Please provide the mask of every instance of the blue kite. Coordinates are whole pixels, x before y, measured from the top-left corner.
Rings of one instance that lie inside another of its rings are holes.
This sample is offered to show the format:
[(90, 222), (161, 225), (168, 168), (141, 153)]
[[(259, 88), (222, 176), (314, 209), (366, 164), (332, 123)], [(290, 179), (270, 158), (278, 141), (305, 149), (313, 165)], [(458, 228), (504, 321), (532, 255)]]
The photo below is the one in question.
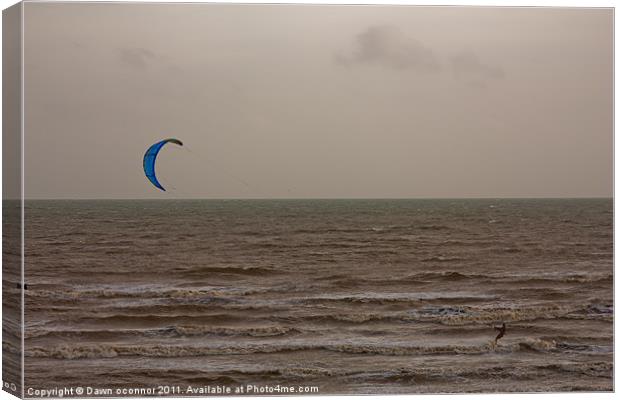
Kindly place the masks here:
[(164, 145), (168, 143), (173, 143), (183, 147), (183, 144), (179, 139), (169, 138), (156, 143), (149, 147), (146, 152), (144, 156), (143, 163), (144, 171), (146, 176), (153, 185), (163, 191), (166, 191), (163, 186), (159, 182), (155, 173), (155, 162), (158, 154)]

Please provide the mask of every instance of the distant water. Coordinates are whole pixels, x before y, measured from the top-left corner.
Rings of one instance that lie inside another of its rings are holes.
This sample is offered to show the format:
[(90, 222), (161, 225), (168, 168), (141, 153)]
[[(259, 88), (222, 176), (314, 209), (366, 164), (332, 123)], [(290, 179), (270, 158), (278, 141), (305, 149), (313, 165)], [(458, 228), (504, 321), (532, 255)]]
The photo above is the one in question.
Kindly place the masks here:
[[(321, 393), (405, 393), (612, 390), (613, 240), (612, 199), (540, 200), (484, 200), (338, 200), (28, 201), (26, 211), (26, 273), (25, 352), (26, 388), (50, 388), (66, 386), (120, 387), (246, 385), (316, 385)], [(507, 334), (493, 347), (494, 325), (507, 324)]]

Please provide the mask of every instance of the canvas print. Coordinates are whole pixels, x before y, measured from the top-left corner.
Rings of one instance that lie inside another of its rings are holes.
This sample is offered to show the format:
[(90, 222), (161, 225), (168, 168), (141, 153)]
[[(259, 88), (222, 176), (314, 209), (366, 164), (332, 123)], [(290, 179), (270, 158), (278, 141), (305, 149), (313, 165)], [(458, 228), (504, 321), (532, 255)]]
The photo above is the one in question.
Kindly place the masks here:
[(4, 10), (3, 245), (3, 388), (20, 397), (96, 397), (243, 395), (295, 395), (613, 391), (613, 10), (609, 8), (468, 7), (315, 5), (26, 2)]

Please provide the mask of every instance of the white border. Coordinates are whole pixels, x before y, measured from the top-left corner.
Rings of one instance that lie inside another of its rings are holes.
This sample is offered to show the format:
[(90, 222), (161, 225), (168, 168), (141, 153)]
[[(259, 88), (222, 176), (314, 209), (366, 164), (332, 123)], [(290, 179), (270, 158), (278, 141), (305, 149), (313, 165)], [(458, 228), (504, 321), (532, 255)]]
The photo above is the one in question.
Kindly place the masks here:
[[(268, 1), (254, 0), (235, 1), (231, 0), (223, 0), (208, 2), (194, 2), (170, 0), (164, 1), (134, 0), (130, 1), (113, 1), (108, 3), (240, 3), (252, 4), (271, 3), (293, 4), (388, 5), (452, 6), (479, 6), (484, 7), (493, 6), (516, 7), (584, 7), (588, 8), (601, 7), (607, 8), (616, 6), (616, 0), (597, 0), (583, 1), (551, 0), (525, 1), (505, 0), (501, 1), (485, 0), (450, 0), (438, 1), (420, 0), (416, 1), (410, 0), (376, 0), (372, 1), (364, 0), (317, 0), (313, 1), (293, 0)], [(489, 393), (470, 395), (392, 395), (372, 396), (373, 398), (384, 399), (413, 398), (423, 400), (431, 400), (441, 396), (441, 398), (453, 398), (465, 400), (473, 400), (494, 397), (517, 399), (581, 399), (585, 397), (592, 399), (614, 399), (614, 393), (552, 393), (530, 394), (498, 394)], [(614, 156), (614, 366), (616, 361), (617, 346), (615, 335), (618, 325), (615, 300), (618, 288), (617, 275), (615, 270), (616, 256), (615, 229), (618, 225), (619, 219), (615, 212), (617, 200), (615, 190), (616, 185), (617, 169)], [(22, 274), (22, 286), (24, 282), (24, 215), (23, 211), (24, 195), (24, 169), (25, 163), (24, 154), (24, 112), (22, 112), (21, 128), (22, 164), (21, 200), (22, 204), (22, 225), (21, 229), (22, 241), (22, 258), (21, 262)], [(22, 18), (21, 32), (22, 50), (21, 54), (22, 60), (21, 109), (24, 110), (24, 78), (23, 74), (24, 50), (24, 13), (25, 3), (40, 2), (81, 2), (77, 0), (49, 1), (43, 0), (25, 0), (21, 10)], [(615, 98), (617, 83), (615, 79), (615, 52), (618, 35), (614, 28), (614, 140), (613, 149), (615, 155), (618, 146), (615, 140), (615, 119), (618, 114)], [(15, 4), (15, 0), (0, 0), (0, 4), (3, 9)], [(0, 391), (0, 400), (14, 399), (8, 392)], [(614, 367), (614, 388), (618, 388), (619, 376)], [(22, 390), (24, 390), (24, 355), (22, 351)], [(285, 396), (277, 397), (265, 396), (261, 398), (295, 399), (299, 397)], [(303, 396), (303, 398), (317, 400), (326, 398), (327, 396)], [(339, 400), (351, 398), (353, 396), (328, 396)], [(22, 321), (24, 321), (24, 294), (22, 290)], [(22, 323), (22, 349), (24, 338), (24, 327)], [(233, 397), (237, 399), (260, 398), (256, 397)], [(2, 145), (0, 140), (0, 160)], [(1, 98), (0, 100), (0, 116), (1, 114)], [(0, 174), (0, 186), (2, 180)], [(358, 396), (362, 398), (370, 396)]]
[[(159, 0), (117, 0), (107, 1), (85, 0), (23, 0), (24, 3), (151, 3), (170, 4), (174, 3), (187, 4), (215, 4), (220, 3), (243, 4), (308, 4), (341, 5), (347, 4), (354, 5), (402, 5), (425, 6), (438, 6), (442, 7), (457, 6), (480, 7), (553, 7), (609, 8), (615, 7), (616, 0), (592, 0), (588, 1), (580, 0), (537, 0), (522, 1), (510, 0), (495, 1), (493, 0), (476, 0), (472, 1), (462, 0), (445, 0), (441, 1), (433, 0), (422, 0), (418, 1), (410, 0), (319, 0), (312, 1), (306, 0), (283, 0), (279, 1), (273, 0), (228, 0), (206, 1), (171, 0), (163, 1)], [(5, 8), (18, 2), (12, 0), (1, 0), (0, 3)]]
[(25, 392), (25, 356), (24, 352), (25, 346), (25, 290), (23, 289), (25, 286), (25, 197), (25, 176), (24, 172), (25, 160), (25, 103), (24, 99), (25, 93), (25, 72), (24, 68), (25, 52), (25, 30), (24, 26), (25, 18), (25, 3), (20, 6), (21, 22), (21, 30), (20, 34), (21, 48), (21, 67), (20, 71), (21, 85), (21, 103), (20, 107), (21, 115), (21, 125), (20, 127), (21, 135), (21, 219), (21, 313), (21, 390), (23, 399)]

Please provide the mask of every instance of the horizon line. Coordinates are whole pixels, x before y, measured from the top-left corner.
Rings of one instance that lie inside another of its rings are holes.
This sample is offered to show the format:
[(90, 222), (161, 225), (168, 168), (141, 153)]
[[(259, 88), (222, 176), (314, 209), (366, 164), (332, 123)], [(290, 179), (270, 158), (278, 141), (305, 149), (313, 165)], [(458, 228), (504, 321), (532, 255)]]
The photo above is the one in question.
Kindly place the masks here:
[[(135, 201), (148, 200), (163, 201), (186, 200), (204, 200), (223, 201), (254, 200), (508, 200), (519, 199), (523, 200), (562, 199), (568, 200), (573, 199), (614, 199), (613, 195), (611, 196), (537, 196), (505, 197), (490, 196), (468, 197), (304, 197), (274, 197), (270, 198), (264, 197), (212, 197), (208, 198), (204, 197), (166, 198), (73, 198), (24, 198), (23, 201), (87, 201), (91, 200), (108, 201)], [(2, 201), (21, 200), (21, 198), (3, 198)]]

